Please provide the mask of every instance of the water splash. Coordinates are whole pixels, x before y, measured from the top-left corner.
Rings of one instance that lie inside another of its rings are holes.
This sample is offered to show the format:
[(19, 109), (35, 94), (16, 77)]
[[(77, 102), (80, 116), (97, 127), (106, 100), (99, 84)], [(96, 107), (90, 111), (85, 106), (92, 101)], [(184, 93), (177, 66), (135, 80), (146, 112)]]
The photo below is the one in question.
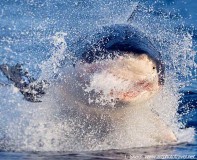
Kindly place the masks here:
[(44, 79), (48, 80), (54, 76), (58, 71), (58, 68), (61, 67), (62, 64), (60, 63), (65, 59), (66, 55), (65, 54), (67, 46), (65, 39), (65, 36), (67, 36), (67, 33), (63, 32), (58, 32), (53, 36), (51, 38), (51, 42), (54, 47), (52, 50), (52, 55), (48, 60), (43, 62), (40, 66), (40, 68), (42, 72), (40, 78), (39, 78), (40, 80)]
[[(42, 72), (40, 78), (50, 80), (57, 75), (57, 79), (50, 87), (48, 93), (41, 103), (34, 104), (24, 101), (22, 95), (18, 94), (13, 88), (8, 86), (0, 88), (1, 93), (0, 117), (1, 115), (0, 140), (1, 148), (6, 150), (45, 151), (92, 150), (119, 148), (143, 147), (146, 146), (157, 145), (158, 143), (148, 137), (151, 127), (141, 119), (139, 119), (139, 115), (132, 110), (128, 111), (129, 114), (122, 119), (117, 119), (117, 123), (111, 124), (110, 117), (104, 114), (102, 118), (85, 112), (88, 110), (84, 104), (79, 105), (75, 103), (77, 99), (65, 93), (69, 91), (75, 95), (80, 95), (80, 92), (74, 92), (74, 90), (67, 90), (69, 85), (75, 85), (75, 81), (72, 82), (66, 81), (68, 74), (74, 73), (72, 66), (66, 64), (63, 68), (61, 62), (68, 57), (68, 62), (72, 57), (72, 52), (67, 50), (67, 43), (65, 39), (67, 32), (57, 32), (50, 38), (53, 48), (49, 51), (53, 54), (49, 59), (43, 62), (40, 66)], [(178, 92), (180, 86), (185, 86), (190, 77), (191, 69), (196, 66), (194, 59), (195, 55), (192, 46), (192, 41), (191, 36), (188, 32), (174, 29), (178, 21), (174, 22), (170, 19), (162, 15), (158, 17), (149, 13), (155, 10), (150, 8), (143, 6), (135, 14), (131, 22), (133, 26), (137, 27), (149, 37), (151, 38), (153, 43), (157, 44), (158, 49), (162, 52), (163, 59), (166, 66), (166, 73), (165, 84), (161, 92), (148, 103), (144, 108), (150, 108), (159, 115), (164, 122), (170, 126), (178, 138), (178, 142), (187, 142), (191, 141), (194, 134), (194, 128), (184, 129), (179, 129), (185, 126), (178, 122), (177, 110), (179, 105), (179, 101), (180, 96)], [(98, 26), (104, 24), (123, 23), (122, 17), (116, 18), (108, 18), (108, 17), (98, 22)], [(136, 117), (135, 123), (140, 123), (144, 126), (136, 131), (133, 125), (133, 117), (129, 115)], [(112, 77), (106, 77), (104, 72), (101, 76), (113, 81)], [(93, 87), (95, 88), (98, 80), (94, 78), (95, 82)], [(105, 82), (104, 87), (108, 94), (108, 89)], [(75, 109), (69, 108), (72, 105), (77, 107)], [(184, 78), (184, 82), (179, 80), (180, 77)], [(113, 112), (113, 118), (118, 113)], [(136, 3), (132, 6), (136, 8)], [(90, 111), (94, 113), (94, 108)], [(61, 88), (64, 83), (65, 87)], [(120, 114), (124, 115), (125, 111)], [(142, 128), (148, 126), (148, 128)]]

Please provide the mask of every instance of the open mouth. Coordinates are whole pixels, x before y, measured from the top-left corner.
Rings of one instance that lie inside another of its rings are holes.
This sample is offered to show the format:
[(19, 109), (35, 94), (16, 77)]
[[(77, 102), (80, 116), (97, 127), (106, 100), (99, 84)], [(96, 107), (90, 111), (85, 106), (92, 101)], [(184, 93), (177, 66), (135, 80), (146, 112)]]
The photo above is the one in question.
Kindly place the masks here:
[[(140, 82), (139, 82), (133, 85), (135, 86), (131, 88), (130, 87), (129, 91), (115, 91), (112, 89), (110, 93), (111, 96), (116, 98), (118, 100), (126, 102), (130, 102), (136, 98), (141, 94), (144, 92), (149, 92), (154, 91), (154, 92), (158, 89), (154, 88), (153, 89), (153, 85), (151, 83), (143, 81), (142, 81)], [(159, 89), (159, 86), (158, 87)]]
[[(137, 56), (132, 53), (126, 54), (125, 52), (124, 56), (118, 56), (113, 59), (104, 60), (97, 62), (89, 64), (83, 64), (83, 63), (76, 65), (76, 69), (78, 69), (78, 79), (81, 83), (85, 83), (85, 91), (89, 92), (93, 92), (98, 96), (100, 101), (104, 101), (107, 103), (113, 101), (119, 101), (131, 103), (135, 104), (136, 103), (142, 102), (148, 99), (154, 95), (158, 91), (160, 87), (159, 82), (158, 72), (157, 71), (155, 62), (145, 54), (142, 54)], [(97, 100), (98, 104), (100, 102)]]

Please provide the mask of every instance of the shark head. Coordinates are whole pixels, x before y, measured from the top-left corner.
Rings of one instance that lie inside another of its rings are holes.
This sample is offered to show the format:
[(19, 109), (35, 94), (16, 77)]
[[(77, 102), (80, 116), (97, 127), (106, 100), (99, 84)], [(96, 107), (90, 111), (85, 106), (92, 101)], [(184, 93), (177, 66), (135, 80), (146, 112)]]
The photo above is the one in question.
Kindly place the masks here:
[(80, 83), (84, 83), (85, 91), (89, 92), (94, 97), (99, 97), (98, 103), (102, 103), (104, 104), (112, 102), (117, 102), (128, 103), (132, 105), (135, 105), (146, 101), (156, 94), (159, 90), (161, 86), (159, 82), (159, 75), (157, 70), (157, 66), (153, 59), (151, 59), (148, 55), (144, 53), (139, 55), (134, 53), (128, 52), (124, 52), (126, 53), (121, 53), (121, 56), (114, 57), (113, 59), (107, 59), (91, 63), (86, 63), (82, 62), (78, 63), (75, 67), (78, 73), (78, 79)]
[(79, 60), (75, 66), (81, 80), (84, 81), (85, 87), (87, 92), (91, 92), (94, 96), (92, 97), (100, 97), (99, 101), (106, 102), (112, 101), (118, 102), (129, 103), (135, 105), (145, 101), (149, 99), (158, 92), (161, 87), (164, 83), (164, 66), (162, 62), (162, 58), (160, 54), (151, 40), (147, 36), (137, 29), (130, 25), (115, 25), (104, 27), (98, 31), (89, 39), (87, 37), (87, 42), (84, 42), (83, 46), (78, 46), (81, 48), (80, 53), (77, 53)]

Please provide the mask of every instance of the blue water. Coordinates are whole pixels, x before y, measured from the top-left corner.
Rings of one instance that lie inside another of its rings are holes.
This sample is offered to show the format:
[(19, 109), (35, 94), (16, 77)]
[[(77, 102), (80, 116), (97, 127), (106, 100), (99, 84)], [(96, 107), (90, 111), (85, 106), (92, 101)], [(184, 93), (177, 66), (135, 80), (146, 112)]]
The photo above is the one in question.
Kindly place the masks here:
[[(174, 0), (148, 1), (116, 0), (97, 1), (89, 0), (85, 1), (77, 0), (69, 0), (65, 1), (57, 0), (1, 0), (0, 5), (0, 64), (5, 63), (11, 64), (22, 63), (31, 73), (34, 77), (38, 78), (43, 70), (38, 66), (51, 57), (54, 52), (54, 45), (51, 41), (52, 37), (57, 33), (66, 33), (65, 40), (68, 46), (68, 49), (72, 51), (76, 44), (83, 40), (85, 33), (91, 33), (94, 29), (104, 25), (109, 25), (117, 23), (127, 23), (128, 18), (135, 9), (133, 17), (130, 21), (140, 27), (144, 24), (150, 32), (160, 33), (159, 30), (169, 30), (173, 28), (175, 32), (187, 33), (191, 35), (193, 44), (191, 48), (197, 52), (197, 1), (193, 0)], [(192, 65), (197, 62), (197, 57), (194, 55), (193, 63), (190, 61), (186, 61), (191, 74), (184, 77), (180, 72), (187, 72), (187, 70), (176, 70), (178, 79), (176, 80), (181, 84), (187, 84), (178, 91), (181, 93), (178, 113), (182, 116), (178, 120), (183, 122), (186, 128), (192, 127), (196, 129), (193, 142), (186, 142), (170, 146), (161, 146), (149, 147), (122, 149), (113, 149), (108, 150), (79, 152), (75, 151), (64, 152), (60, 151), (41, 151), (32, 149), (27, 151), (23, 150), (19, 151), (9, 150), (10, 147), (0, 143), (0, 159), (90, 159), (132, 159), (132, 156), (139, 156), (134, 159), (143, 159), (147, 155), (159, 156), (160, 155), (177, 155), (181, 156), (186, 155), (197, 155), (197, 81), (196, 66)], [(11, 102), (12, 98), (8, 93), (0, 93), (0, 113), (5, 111)], [(0, 84), (11, 84), (0, 72)], [(156, 21), (161, 28), (148, 28)], [(170, 42), (178, 40), (169, 36), (164, 39)], [(136, 4), (142, 5), (141, 10), (135, 10)], [(169, 65), (167, 69), (168, 72), (174, 67)], [(14, 117), (9, 117), (10, 121), (14, 121)], [(184, 60), (179, 63), (183, 65)], [(14, 113), (13, 115), (17, 116), (18, 113)], [(2, 105), (7, 103), (8, 106)], [(165, 48), (160, 48), (165, 51)], [(167, 53), (165, 58), (168, 58)], [(180, 157), (176, 159), (182, 159)], [(188, 157), (184, 159), (190, 159)]]

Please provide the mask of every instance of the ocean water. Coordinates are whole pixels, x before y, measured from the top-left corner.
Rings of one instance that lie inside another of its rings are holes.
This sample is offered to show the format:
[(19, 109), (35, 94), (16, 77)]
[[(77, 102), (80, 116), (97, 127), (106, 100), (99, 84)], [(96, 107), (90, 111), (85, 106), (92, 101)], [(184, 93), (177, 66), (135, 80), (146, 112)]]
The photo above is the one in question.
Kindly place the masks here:
[[(11, 83), (0, 72), (0, 159), (195, 159), (197, 154), (197, 82), (196, 64), (197, 60), (196, 54), (197, 32), (197, 15), (196, 11), (197, 3), (195, 0), (168, 0), (156, 1), (152, 0), (148, 1), (116, 0), (97, 1), (89, 0), (85, 1), (77, 0), (69, 0), (65, 1), (57, 0), (1, 0), (0, 5), (0, 64), (6, 63), (13, 65), (17, 63), (22, 63), (24, 67), (30, 72), (33, 77), (40, 79), (46, 79), (53, 82), (58, 75), (64, 72), (68, 61), (74, 57), (73, 51), (79, 48), (81, 43), (87, 38), (86, 35), (92, 33), (101, 26), (128, 23), (136, 27), (147, 35), (156, 44), (157, 48), (162, 54), (166, 68), (166, 78), (163, 92), (154, 99), (152, 104), (163, 119), (173, 130), (178, 138), (178, 143), (171, 145), (160, 145), (148, 142), (142, 137), (134, 137), (134, 141), (130, 139), (129, 135), (133, 133), (125, 134), (120, 130), (115, 133), (110, 135), (102, 144), (88, 135), (86, 139), (82, 139), (75, 135), (75, 130), (67, 126), (66, 122), (66, 118), (59, 113), (60, 108), (58, 105), (59, 102), (51, 92), (52, 96), (48, 95), (43, 101), (43, 103), (34, 103), (26, 102), (21, 94), (17, 92)], [(130, 120), (126, 126), (128, 132)]]

